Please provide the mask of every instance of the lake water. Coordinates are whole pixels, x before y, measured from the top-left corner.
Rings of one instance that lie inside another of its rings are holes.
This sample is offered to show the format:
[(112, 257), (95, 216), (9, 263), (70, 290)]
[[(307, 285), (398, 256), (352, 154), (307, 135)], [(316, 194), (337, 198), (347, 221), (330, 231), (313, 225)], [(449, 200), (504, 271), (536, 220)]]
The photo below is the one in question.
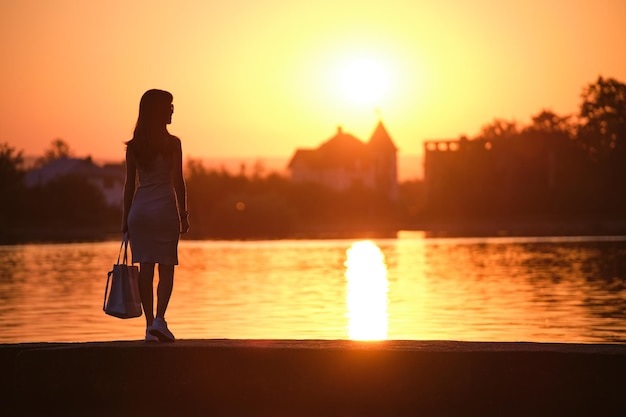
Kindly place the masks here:
[[(167, 316), (171, 329), (179, 339), (383, 339), (626, 343), (626, 237), (616, 237), (427, 239), (419, 232), (401, 232), (397, 239), (370, 240), (181, 241), (173, 295)], [(144, 318), (121, 320), (103, 314), (102, 307), (106, 276), (117, 258), (119, 242), (0, 246), (0, 343), (29, 342), (142, 340), (145, 330)]]

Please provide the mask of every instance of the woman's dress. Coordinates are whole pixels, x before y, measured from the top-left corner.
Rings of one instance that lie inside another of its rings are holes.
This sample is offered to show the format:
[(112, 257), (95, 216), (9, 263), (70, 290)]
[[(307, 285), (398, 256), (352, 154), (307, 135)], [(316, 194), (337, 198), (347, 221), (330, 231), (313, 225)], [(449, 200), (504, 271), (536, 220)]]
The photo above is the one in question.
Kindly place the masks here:
[(168, 265), (178, 265), (177, 250), (179, 238), (180, 226), (175, 191), (172, 178), (172, 161), (159, 156), (157, 156), (150, 169), (138, 168), (138, 184), (128, 216), (129, 237), (131, 246), (133, 263), (156, 263)]

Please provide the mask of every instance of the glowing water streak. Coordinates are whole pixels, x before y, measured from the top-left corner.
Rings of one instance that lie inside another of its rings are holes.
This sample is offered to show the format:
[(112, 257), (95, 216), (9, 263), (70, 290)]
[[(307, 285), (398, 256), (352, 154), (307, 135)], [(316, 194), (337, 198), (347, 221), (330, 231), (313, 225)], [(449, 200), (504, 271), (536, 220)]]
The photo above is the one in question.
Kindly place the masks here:
[(348, 337), (352, 340), (383, 340), (387, 339), (388, 321), (388, 301), (387, 296), (388, 290), (387, 269), (382, 251), (372, 241), (360, 241), (354, 243), (347, 251), (346, 270), (347, 288), (346, 303), (347, 301)]

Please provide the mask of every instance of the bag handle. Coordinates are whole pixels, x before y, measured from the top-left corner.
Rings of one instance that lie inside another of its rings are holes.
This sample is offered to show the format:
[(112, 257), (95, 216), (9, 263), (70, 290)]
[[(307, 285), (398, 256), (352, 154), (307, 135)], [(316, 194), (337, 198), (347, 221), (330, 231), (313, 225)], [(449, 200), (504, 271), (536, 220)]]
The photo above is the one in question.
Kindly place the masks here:
[(107, 280), (105, 288), (104, 298), (103, 305), (103, 311), (106, 311), (106, 307), (107, 297), (109, 289), (109, 285), (111, 276), (113, 273), (113, 271), (109, 271), (107, 275)]
[(123, 264), (127, 264), (128, 262), (128, 245), (129, 243), (128, 234), (127, 232), (123, 234), (122, 240), (118, 254), (117, 263), (118, 265), (120, 262), (120, 258), (122, 253), (122, 249), (124, 249)]

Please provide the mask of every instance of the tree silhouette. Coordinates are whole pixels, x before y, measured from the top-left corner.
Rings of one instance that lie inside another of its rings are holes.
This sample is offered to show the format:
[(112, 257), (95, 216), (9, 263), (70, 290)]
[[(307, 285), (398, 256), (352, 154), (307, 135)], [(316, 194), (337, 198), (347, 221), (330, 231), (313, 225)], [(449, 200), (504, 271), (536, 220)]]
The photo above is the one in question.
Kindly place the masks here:
[(516, 121), (508, 121), (500, 118), (496, 118), (492, 123), (485, 125), (481, 128), (481, 132), (478, 136), (478, 138), (488, 140), (501, 139), (513, 136), (518, 133), (518, 127)]
[(52, 141), (47, 150), (45, 150), (43, 155), (36, 160), (35, 165), (36, 167), (40, 167), (45, 165), (50, 162), (62, 158), (71, 157), (73, 153), (69, 145), (62, 138), (57, 138)]
[(560, 116), (554, 113), (553, 111), (544, 109), (535, 116), (532, 117), (532, 124), (524, 129), (524, 131), (534, 131), (546, 133), (563, 133), (573, 138), (577, 126), (572, 121), (572, 116)]
[(581, 124), (579, 130), (579, 139), (592, 159), (597, 162), (606, 162), (609, 155), (615, 153), (619, 154), (620, 158), (624, 155), (626, 147), (626, 85), (612, 78), (604, 78), (600, 76), (596, 82), (587, 86), (583, 91), (582, 96), (583, 101), (580, 110)]
[(2, 230), (8, 223), (14, 223), (22, 211), (23, 207), (24, 193), (25, 189), (22, 182), (24, 174), (23, 165), (24, 162), (21, 150), (20, 152), (6, 144), (0, 144), (0, 193), (3, 197), (3, 202), (0, 206), (0, 223)]

